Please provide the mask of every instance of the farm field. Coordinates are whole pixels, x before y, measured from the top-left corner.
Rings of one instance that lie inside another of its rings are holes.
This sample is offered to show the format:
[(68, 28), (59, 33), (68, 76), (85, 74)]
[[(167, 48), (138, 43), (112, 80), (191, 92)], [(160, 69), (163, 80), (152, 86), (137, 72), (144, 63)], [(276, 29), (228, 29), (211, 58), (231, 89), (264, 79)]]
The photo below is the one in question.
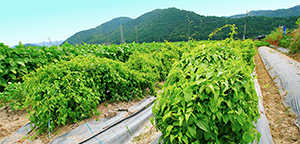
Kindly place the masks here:
[[(33, 139), (37, 136), (42, 142), (49, 142), (58, 136), (87, 121), (104, 118), (108, 109), (113, 110), (122, 107), (128, 107), (139, 102), (149, 95), (156, 95), (157, 90), (164, 89), (164, 93), (158, 96), (158, 100), (164, 103), (157, 103), (154, 112), (156, 125), (165, 135), (165, 140), (172, 142), (176, 140), (189, 143), (195, 141), (195, 137), (200, 137), (207, 141), (224, 142), (228, 139), (237, 142), (251, 142), (256, 138), (255, 134), (245, 137), (248, 133), (241, 133), (241, 131), (250, 131), (257, 133), (252, 122), (258, 119), (257, 98), (251, 75), (256, 63), (256, 72), (264, 95), (273, 94), (270, 90), (274, 85), (263, 87), (270, 83), (265, 74), (252, 40), (238, 41), (228, 39), (221, 41), (205, 41), (152, 43), (115, 45), (106, 46), (102, 45), (90, 45), (74, 46), (66, 44), (61, 46), (55, 46), (48, 48), (17, 46), (16, 49), (9, 48), (3, 44), (0, 45), (2, 53), (0, 57), (1, 71), (1, 92), (0, 96), (1, 112), (1, 141), (5, 140), (11, 133), (30, 121), (39, 127), (34, 130), (37, 134), (31, 135)], [(297, 129), (292, 123), (283, 122), (285, 126), (292, 129), (286, 130), (282, 129), (282, 123), (275, 119), (276, 112), (280, 111), (282, 117), (291, 118), (284, 107), (276, 106), (276, 111), (272, 112), (271, 103), (275, 103), (264, 96), (264, 103), (267, 117), (271, 119), (271, 132), (275, 143), (284, 142), (298, 142), (299, 136)], [(235, 134), (222, 137), (218, 135), (223, 131), (223, 135), (228, 134), (228, 130)], [(212, 127), (213, 123), (226, 126), (224, 130), (220, 127)], [(46, 137), (49, 130), (51, 134), (51, 140)], [(171, 107), (178, 102), (182, 107)], [(174, 115), (170, 111), (182, 113)], [(16, 123), (20, 124), (15, 126), (8, 126)], [(176, 126), (177, 130), (169, 131)], [(233, 129), (244, 129), (239, 132)], [(230, 114), (236, 112), (239, 116)], [(187, 135), (178, 133), (179, 130)], [(172, 121), (179, 120), (177, 124)], [(238, 97), (237, 93), (244, 96)], [(161, 81), (165, 81), (162, 87)], [(198, 120), (208, 121), (203, 122)]]
[(0, 144), (75, 144), (158, 144), (162, 143), (173, 144), (300, 144), (300, 5), (296, 1), (282, 2), (270, 1), (249, 1), (230, 3), (223, 1), (196, 1), (192, 3), (185, 1), (142, 1), (130, 3), (123, 1), (93, 1), (93, 3), (60, 1), (43, 2), (39, 1), (18, 1), (3, 1), (4, 6), (0, 10), (0, 49)]
[[(59, 47), (26, 47), (21, 44), (14, 49), (1, 44), (1, 48), (2, 54), (0, 58), (1, 68), (1, 92), (0, 97), (2, 113), (4, 115), (1, 136), (1, 141), (5, 140), (11, 133), (30, 121), (34, 123), (34, 118), (39, 126), (36, 133), (44, 134), (44, 142), (47, 139), (45, 135), (49, 131), (47, 122), (51, 119), (51, 135), (57, 135), (65, 131), (56, 131), (63, 125), (72, 125), (84, 120), (88, 121), (91, 116), (101, 118), (107, 113), (98, 107), (99, 104), (110, 107), (114, 103), (118, 105), (119, 101), (129, 102), (128, 107), (144, 99), (146, 95), (151, 95), (158, 89), (162, 87), (158, 82), (164, 80), (171, 66), (172, 62), (179, 58), (183, 50), (202, 42), (183, 43), (154, 43), (114, 45), (107, 46), (101, 45), (91, 45), (73, 46), (66, 44)], [(15, 123), (19, 123), (19, 125), (9, 126), (8, 122)], [(42, 126), (38, 124), (43, 118), (45, 122)], [(52, 112), (52, 117), (49, 117), (49, 108)], [(26, 91), (32, 86), (38, 86), (30, 90)], [(29, 84), (25, 84), (27, 75)], [(54, 100), (50, 105), (49, 98)], [(44, 105), (39, 105), (42, 100)], [(43, 90), (37, 93), (37, 89)], [(67, 84), (66, 88), (62, 83)], [(31, 94), (26, 93), (36, 91)], [(72, 116), (74, 121), (70, 121)], [(66, 94), (72, 92), (72, 95)], [(182, 47), (181, 51), (178, 47)], [(38, 100), (36, 103), (32, 101)], [(35, 115), (37, 111), (39, 115)], [(101, 116), (96, 115), (101, 113)], [(61, 115), (67, 113), (67, 115)], [(90, 93), (85, 92), (90, 91)]]

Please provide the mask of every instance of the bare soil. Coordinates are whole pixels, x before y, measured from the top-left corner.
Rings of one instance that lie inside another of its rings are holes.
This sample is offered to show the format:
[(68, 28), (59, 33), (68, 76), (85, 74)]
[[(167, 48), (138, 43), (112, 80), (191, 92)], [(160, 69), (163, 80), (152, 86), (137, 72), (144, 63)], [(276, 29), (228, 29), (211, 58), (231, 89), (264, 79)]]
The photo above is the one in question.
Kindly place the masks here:
[(160, 131), (155, 128), (155, 125), (152, 125), (149, 121), (149, 124), (143, 129), (141, 134), (133, 138), (133, 140), (129, 143), (132, 144), (148, 144), (152, 142), (154, 140), (160, 135)]
[(260, 84), (263, 97), (263, 104), (265, 111), (267, 119), (268, 119), (272, 137), (275, 144), (289, 144), (291, 143), (296, 144), (300, 143), (300, 137), (299, 130), (294, 123), (293, 120), (296, 117), (283, 105), (281, 97), (278, 91), (278, 89), (273, 81), (270, 77), (258, 53), (254, 58), (255, 58), (256, 70), (257, 75), (259, 84)]
[(6, 107), (4, 106), (0, 108), (0, 142), (2, 142), (13, 132), (17, 130), (21, 127), (30, 122), (27, 118), (26, 119), (27, 114), (26, 110), (19, 110), (11, 111), (10, 107), (9, 106), (6, 110)]
[[(59, 127), (54, 130), (55, 131), (50, 134), (51, 138), (50, 140), (49, 137), (48, 133), (47, 133), (43, 135), (38, 135), (38, 137), (34, 131), (25, 136), (28, 138), (31, 137), (35, 138), (32, 140), (26, 139), (30, 143), (48, 143), (52, 141), (56, 138), (73, 129), (87, 122), (106, 117), (111, 117), (115, 115), (118, 110), (123, 110), (137, 104), (143, 100), (147, 98), (148, 97), (145, 97), (139, 100), (137, 99), (130, 101), (130, 103), (122, 101), (117, 102), (117, 101), (114, 102), (106, 101), (97, 106), (98, 111), (102, 114), (99, 116), (94, 116), (90, 118), (84, 120), (77, 123), (68, 123), (64, 126)], [(2, 142), (11, 135), (13, 135), (5, 142), (8, 143), (15, 143), (24, 136), (19, 134), (13, 133), (16, 131), (21, 127), (30, 122), (27, 118), (26, 119), (27, 114), (26, 110), (21, 110), (13, 111), (13, 112), (8, 108), (10, 110), (5, 110), (5, 107), (1, 107), (3, 108), (0, 108), (0, 142)]]

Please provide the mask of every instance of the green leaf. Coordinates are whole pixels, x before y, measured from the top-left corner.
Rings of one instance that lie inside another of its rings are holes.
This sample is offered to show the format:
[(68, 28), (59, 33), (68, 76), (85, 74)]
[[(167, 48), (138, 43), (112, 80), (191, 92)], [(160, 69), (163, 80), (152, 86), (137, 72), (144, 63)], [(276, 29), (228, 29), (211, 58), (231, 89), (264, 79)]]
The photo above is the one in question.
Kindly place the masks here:
[(0, 60), (4, 59), (4, 56), (2, 55), (0, 55)]
[(154, 124), (154, 120), (151, 116), (150, 118), (150, 121), (153, 126)]
[(187, 127), (188, 130), (193, 137), (196, 138), (196, 126), (193, 125), (192, 127), (190, 126)]
[(206, 85), (202, 85), (199, 90), (199, 94), (201, 94), (206, 87)]
[(190, 102), (192, 98), (192, 93), (188, 92), (184, 92), (185, 101), (188, 102)]
[(174, 135), (170, 135), (170, 140), (172, 143), (175, 137)]
[(181, 116), (180, 118), (179, 116), (179, 126), (182, 126), (182, 124), (184, 120), (185, 119)]
[(172, 133), (173, 125), (168, 125), (167, 130), (166, 128), (166, 133), (165, 137), (168, 137), (166, 136), (170, 135), (171, 131)]
[(200, 141), (196, 141), (191, 144), (201, 144)]
[(22, 68), (19, 70), (25, 73), (28, 73), (28, 70), (25, 68)]
[(17, 73), (15, 69), (11, 69), (9, 70), (15, 74)]
[(218, 71), (217, 77), (218, 77), (225, 72), (221, 71)]
[(24, 62), (20, 61), (17, 61), (17, 63), (25, 67), (25, 66)]
[(188, 122), (190, 115), (191, 114), (185, 114), (185, 117), (187, 124)]
[(220, 119), (222, 118), (222, 114), (219, 110), (216, 114), (217, 118)]
[(202, 121), (198, 119), (195, 119), (195, 123), (198, 127), (206, 132), (209, 132), (209, 127), (207, 122)]
[(239, 124), (241, 124), (241, 126), (243, 126), (245, 122), (245, 121), (241, 116), (237, 115), (236, 114), (236, 118)]
[(189, 138), (193, 138), (189, 131), (188, 131), (184, 134)]
[(187, 144), (188, 144), (188, 137), (185, 135), (183, 135), (182, 140)]
[(208, 79), (212, 77), (213, 75), (213, 71), (209, 72), (206, 74), (206, 79)]
[(162, 120), (165, 121), (166, 119), (171, 117), (171, 112), (168, 112), (167, 114), (163, 116)]
[(181, 106), (185, 109), (186, 104), (185, 106), (185, 104), (186, 102), (184, 98), (181, 98)]
[(253, 134), (249, 133), (250, 132), (245, 132), (242, 137), (243, 140), (241, 141), (244, 143), (248, 143), (252, 142), (252, 141), (254, 138)]
[(226, 123), (224, 124), (227, 124), (229, 120), (229, 115), (228, 114), (224, 114), (226, 115), (222, 115), (224, 116), (222, 117), (224, 122)]
[(197, 85), (199, 85), (203, 82), (207, 80), (205, 79), (200, 79), (202, 80), (195, 81)]
[(205, 140), (209, 140), (211, 137), (212, 136), (211, 133), (207, 132), (204, 132), (204, 136)]
[(183, 137), (182, 132), (179, 132), (178, 136), (179, 134), (178, 139), (181, 144), (182, 142), (181, 136), (182, 137)]
[(228, 82), (226, 79), (225, 81), (221, 83), (226, 86), (225, 87), (224, 89), (223, 87), (223, 92), (221, 93), (223, 93), (227, 90), (229, 89)]

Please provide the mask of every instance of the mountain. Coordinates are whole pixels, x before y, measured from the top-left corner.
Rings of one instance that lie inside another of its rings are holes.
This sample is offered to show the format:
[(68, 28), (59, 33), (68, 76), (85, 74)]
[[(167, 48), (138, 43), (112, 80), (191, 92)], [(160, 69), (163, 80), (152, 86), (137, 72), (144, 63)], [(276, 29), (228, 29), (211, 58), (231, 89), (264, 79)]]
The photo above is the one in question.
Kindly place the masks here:
[[(130, 43), (137, 40), (140, 43), (144, 42), (163, 41), (165, 40), (170, 41), (188, 41), (188, 33), (190, 30), (190, 38), (196, 40), (207, 40), (210, 33), (215, 29), (223, 26), (227, 24), (236, 24), (238, 34), (234, 37), (242, 39), (245, 22), (245, 18), (231, 18), (211, 16), (205, 16), (197, 14), (191, 11), (182, 10), (175, 8), (170, 8), (166, 9), (157, 9), (144, 14), (135, 19), (128, 20), (127, 22), (122, 23), (122, 28), (124, 40), (125, 42)], [(269, 33), (280, 25), (286, 25), (289, 29), (296, 28), (295, 20), (296, 21), (298, 17), (290, 17), (286, 18), (257, 16), (253, 17), (248, 17), (247, 22), (246, 38), (254, 38), (259, 35)], [(115, 30), (112, 28), (108, 30), (109, 32), (105, 33), (93, 34), (96, 33), (95, 29), (111, 22), (111, 21), (98, 26), (94, 29), (87, 30), (90, 35), (86, 37), (80, 34), (82, 33), (87, 31), (80, 31), (66, 40), (73, 45), (80, 43), (99, 44), (106, 44), (110, 43), (119, 44), (121, 43), (121, 29), (119, 24), (114, 25)], [(227, 28), (215, 34), (212, 39), (219, 40), (227, 37), (231, 29)], [(78, 37), (76, 34), (80, 35), (80, 40)], [(68, 41), (72, 39), (73, 37), (73, 41)]]
[[(182, 10), (175, 8), (170, 8), (166, 9), (157, 9), (142, 15), (136, 19), (130, 21), (122, 25), (125, 42), (131, 43), (130, 42), (136, 41), (136, 32), (138, 35), (138, 42), (142, 43), (142, 42), (165, 41), (163, 40), (174, 41), (182, 41), (187, 40), (188, 34), (187, 36), (188, 28), (188, 18), (189, 16), (192, 23), (190, 23), (191, 29), (191, 34), (202, 39), (206, 38), (209, 34), (213, 28), (209, 28), (209, 31), (206, 32), (205, 29), (199, 29), (199, 27), (196, 32), (193, 28), (197, 28), (194, 24), (208, 20), (207, 17), (199, 15), (195, 13), (190, 11)], [(120, 42), (120, 28), (117, 28), (109, 37), (103, 37), (98, 39), (97, 43), (103, 43), (107, 38), (111, 41), (109, 42), (119, 44)], [(209, 21), (214, 21), (220, 18), (217, 17), (209, 17)], [(223, 26), (221, 24), (217, 24), (217, 27)], [(137, 29), (134, 28), (137, 27)]]
[[(63, 42), (65, 41), (62, 40), (58, 40), (60, 41), (54, 41), (46, 42), (32, 43), (27, 43), (23, 45), (26, 46), (35, 46), (42, 47), (43, 45), (47, 47), (49, 47), (55, 45), (55, 46), (59, 45)], [(17, 45), (11, 47), (14, 48), (16, 48), (14, 47), (19, 45)]]
[[(27, 47), (28, 46), (32, 46), (37, 47), (35, 46), (41, 47), (38, 45), (33, 44), (27, 43), (29, 44), (25, 44), (23, 45)], [(14, 45), (13, 48), (15, 47)], [(17, 46), (17, 45), (16, 44), (16, 46)]]
[(99, 37), (104, 37), (110, 34), (122, 24), (132, 20), (131, 18), (127, 17), (120, 17), (118, 18), (112, 19), (112, 20), (107, 22), (100, 25), (95, 28), (90, 29), (78, 32), (72, 36), (67, 39), (67, 40), (62, 43), (65, 43), (66, 41), (70, 44), (83, 43), (81, 42), (90, 43), (96, 43), (93, 41)]
[[(300, 16), (300, 5), (296, 5), (298, 6), (295, 6), (291, 8), (286, 9), (270, 10), (264, 10), (250, 11), (248, 14), (248, 16), (258, 16), (275, 17), (287, 17), (296, 16)], [(237, 14), (239, 15), (228, 16), (231, 18), (236, 18), (245, 17), (245, 14)]]
[(42, 46), (40, 47), (44, 46), (43, 45), (47, 47), (55, 45), (55, 46), (59, 45), (63, 42), (65, 41), (62, 40), (58, 40), (60, 41), (56, 41), (44, 42), (45, 41), (38, 43), (32, 43), (32, 45)]

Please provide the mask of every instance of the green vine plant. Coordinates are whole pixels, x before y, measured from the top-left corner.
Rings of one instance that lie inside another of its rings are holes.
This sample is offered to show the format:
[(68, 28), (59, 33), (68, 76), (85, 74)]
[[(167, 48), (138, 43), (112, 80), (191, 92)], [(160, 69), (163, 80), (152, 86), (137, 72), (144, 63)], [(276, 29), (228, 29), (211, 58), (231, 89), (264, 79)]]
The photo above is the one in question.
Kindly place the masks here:
[[(163, 139), (165, 143), (189, 143), (193, 144), (212, 143), (218, 144), (229, 143), (249, 143), (255, 140), (259, 141), (261, 134), (258, 132), (253, 124), (259, 117), (258, 106), (258, 99), (251, 74), (255, 66), (252, 57), (256, 54), (253, 40), (237, 41), (232, 41), (229, 43), (226, 41), (215, 42), (211, 41), (194, 48), (191, 52), (186, 53), (182, 56), (180, 61), (176, 61), (173, 65), (167, 77), (163, 88), (164, 92), (159, 94), (152, 109), (156, 126), (162, 133), (161, 141)], [(153, 119), (150, 121), (153, 123)]]
[(222, 30), (224, 28), (228, 27), (232, 30), (231, 31), (228, 35), (230, 35), (230, 39), (234, 40), (233, 39), (233, 35), (236, 34), (237, 34), (236, 28), (237, 30), (237, 28), (235, 24), (230, 25), (232, 24), (227, 24), (222, 27), (220, 28), (217, 28), (210, 33), (208, 40), (210, 40), (212, 36), (213, 36), (218, 32)]

